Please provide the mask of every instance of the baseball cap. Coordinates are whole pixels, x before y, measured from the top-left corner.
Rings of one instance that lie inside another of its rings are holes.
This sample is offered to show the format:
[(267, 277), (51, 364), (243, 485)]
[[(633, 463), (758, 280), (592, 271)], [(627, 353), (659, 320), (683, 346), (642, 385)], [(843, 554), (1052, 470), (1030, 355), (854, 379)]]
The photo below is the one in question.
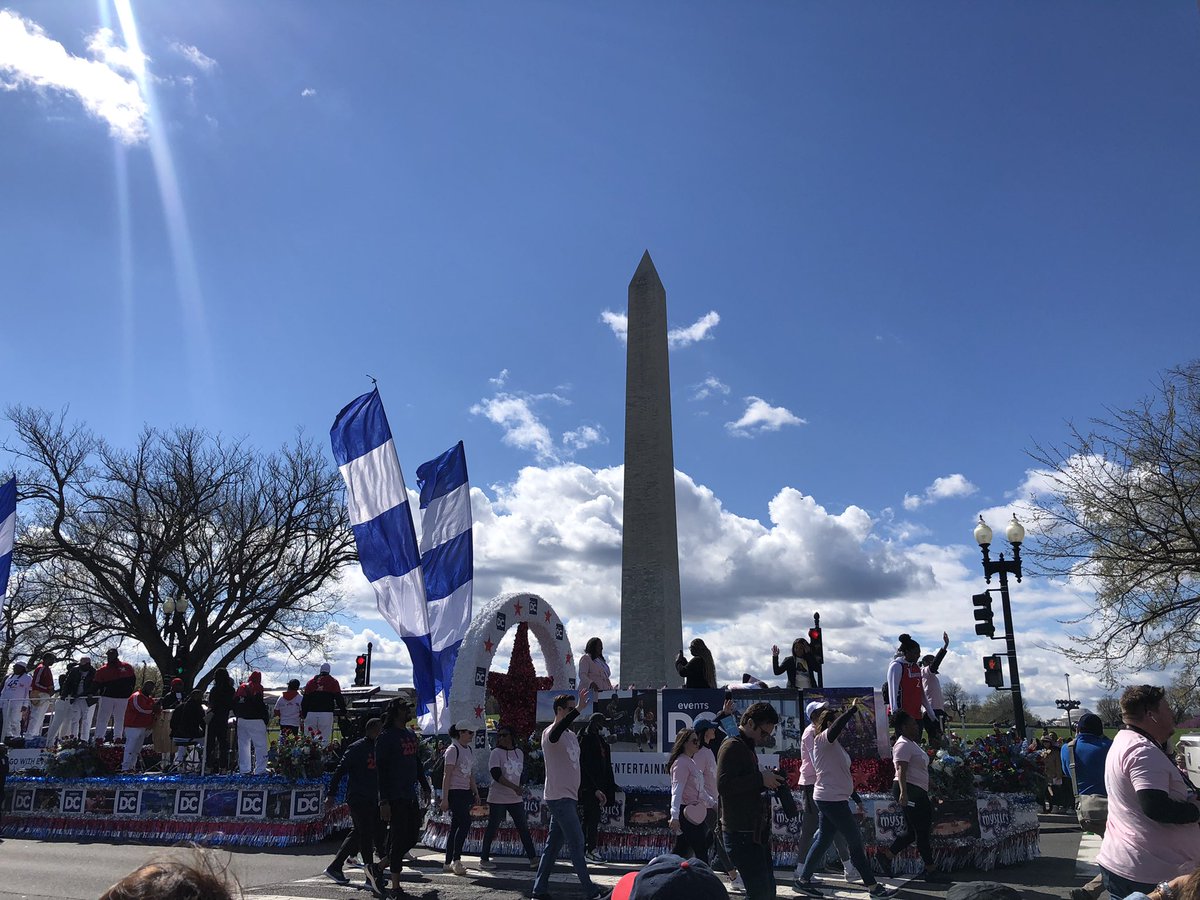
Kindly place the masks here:
[(715, 729), (717, 726), (712, 720), (701, 718), (694, 721), (693, 728), (697, 735), (703, 736), (706, 731)]
[(27, 670), (28, 668), (27, 664), (21, 661), (17, 660), (13, 662), (13, 666), (21, 668), (23, 670)]
[(674, 854), (665, 854), (651, 860), (641, 871), (623, 876), (614, 889), (611, 900), (729, 900), (727, 890), (709, 866), (697, 858), (686, 860)]
[(456, 732), (468, 731), (474, 733), (476, 727), (473, 722), (466, 720), (462, 720), (454, 726)]
[(806, 718), (811, 721), (816, 712), (821, 709), (826, 708), (828, 704), (824, 701), (812, 701), (805, 706), (805, 710)]
[(331, 667), (329, 663), (323, 663), (320, 667), (320, 674), (329, 674), (331, 670)]

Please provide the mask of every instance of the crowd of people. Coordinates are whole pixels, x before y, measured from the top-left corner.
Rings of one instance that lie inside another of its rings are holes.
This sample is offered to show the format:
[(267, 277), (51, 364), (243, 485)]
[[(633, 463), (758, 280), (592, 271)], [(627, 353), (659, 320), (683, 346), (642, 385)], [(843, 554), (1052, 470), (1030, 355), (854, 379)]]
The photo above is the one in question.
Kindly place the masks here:
[[(1121, 699), (1123, 726), (1111, 741), (1094, 713), (1081, 716), (1074, 738), (1064, 743), (1051, 731), (1027, 745), (1045, 764), (1044, 808), (1075, 812), (1082, 827), (1103, 836), (1100, 876), (1072, 893), (1073, 900), (1096, 900), (1106, 890), (1113, 900), (1180, 900), (1181, 880), (1200, 857), (1200, 797), (1181, 761), (1167, 752), (1175, 722), (1162, 688), (1143, 685), (1127, 689)], [(125, 740), (124, 771), (134, 771), (143, 742), (166, 722), (180, 762), (187, 748), (206, 741), (213, 771), (228, 771), (230, 722), (237, 737), (239, 770), (247, 775), (265, 771), (267, 723), (275, 717), (284, 736), (304, 731), (328, 744), (336, 716), (347, 710), (340, 686), (325, 664), (303, 689), (296, 678), (269, 708), (258, 672), (236, 687), (226, 671), (217, 669), (207, 698), (174, 679), (161, 694), (150, 680), (137, 687), (134, 669), (112, 650), (98, 669), (85, 655), (55, 678), (52, 655), (33, 668), (16, 662), (3, 687), (0, 732), (8, 739), (46, 729), (48, 738), (106, 736)], [(893, 893), (876, 879), (874, 868), (890, 873), (893, 859), (914, 844), (924, 866), (916, 877), (940, 881), (931, 846), (930, 750), (945, 738), (947, 722), (938, 672), (951, 642), (945, 632), (938, 653), (925, 655), (909, 634), (902, 634), (885, 678), (892, 737), (893, 795), (907, 828), (869, 862), (856, 817), (863, 813), (842, 739), (850, 722), (865, 711), (860, 703), (809, 702), (800, 747), (800, 846), (792, 888), (797, 894), (820, 898), (826, 889), (816, 880), (831, 849), (836, 850), (842, 877), (877, 898)], [(451, 731), (452, 743), (434, 766), (422, 755), (421, 738), (407, 726), (413, 709), (398, 697), (382, 717), (368, 721), (361, 738), (343, 748), (327, 797), (332, 803), (344, 780), (353, 827), (324, 873), (338, 883), (349, 883), (343, 865), (355, 853), (362, 857), (367, 886), (380, 897), (399, 890), (435, 791), (449, 820), (443, 872), (467, 875), (462, 852), (481, 793), (475, 777), (474, 723), (458, 723)], [(753, 702), (735, 722), (732, 698), (721, 710), (677, 731), (667, 764), (670, 781), (669, 819), (674, 858), (696, 861), (726, 874), (730, 888), (755, 900), (774, 898), (777, 890), (771, 843), (771, 798), (791, 795), (782, 774), (761, 768), (758, 749), (772, 744), (780, 714), (767, 702)], [(513, 728), (501, 722), (489, 758), (488, 819), (478, 866), (494, 869), (493, 843), (501, 825), (510, 818), (534, 876), (532, 900), (548, 900), (550, 874), (563, 847), (588, 900), (601, 897), (587, 864), (605, 862), (597, 841), (602, 810), (617, 793), (603, 711), (596, 711), (576, 733), (579, 710), (595, 692), (615, 689), (601, 639), (592, 638), (579, 662), (579, 692), (555, 696), (552, 721), (540, 734), (549, 822), (546, 846), (539, 856), (528, 826), (524, 802), (526, 759)], [(772, 646), (772, 671), (797, 688), (812, 686), (814, 667), (808, 641), (796, 639), (786, 659)], [(675, 665), (688, 688), (716, 687), (715, 664), (704, 642), (696, 638)]]
[(68, 739), (124, 743), (122, 771), (137, 771), (145, 743), (152, 742), (166, 770), (183, 765), (189, 751), (203, 745), (206, 773), (218, 774), (231, 772), (232, 734), (236, 735), (238, 772), (242, 774), (264, 774), (268, 759), (267, 726), (276, 719), (281, 736), (305, 732), (327, 747), (333, 738), (335, 717), (348, 715), (340, 684), (330, 673), (330, 665), (324, 663), (301, 692), (299, 679), (294, 679), (269, 708), (260, 672), (252, 672), (244, 683), (237, 686), (225, 668), (214, 669), (209, 693), (186, 688), (182, 679), (174, 678), (160, 692), (154, 680), (143, 680), (139, 687), (135, 666), (120, 659), (119, 650), (109, 649), (104, 663), (96, 668), (87, 654), (71, 661), (56, 675), (56, 657), (46, 653), (32, 670), (24, 661), (15, 661), (0, 690), (0, 737), (6, 745), (43, 736), (47, 747)]

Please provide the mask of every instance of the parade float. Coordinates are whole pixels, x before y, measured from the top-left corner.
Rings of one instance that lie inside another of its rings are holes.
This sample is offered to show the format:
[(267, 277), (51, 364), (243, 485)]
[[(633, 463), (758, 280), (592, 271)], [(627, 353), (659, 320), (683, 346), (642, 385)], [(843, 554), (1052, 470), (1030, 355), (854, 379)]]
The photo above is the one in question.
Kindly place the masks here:
[[(17, 773), (6, 781), (3, 836), (48, 839), (97, 839), (167, 844), (194, 842), (207, 845), (286, 846), (316, 842), (350, 823), (345, 804), (325, 805), (328, 784), (322, 748), (312, 739), (298, 738), (275, 747), (272, 763), (277, 774), (259, 776), (203, 775), (197, 771), (174, 774), (121, 774), (118, 770), (124, 750), (123, 743), (98, 743), (68, 740), (49, 751), (37, 738), (20, 749), (10, 751), (10, 764)], [(158, 754), (148, 745), (142, 754), (145, 766), (158, 765)]]
[[(481, 787), (491, 783), (486, 763), (491, 746), (485, 710), (489, 693), (499, 702), (500, 720), (529, 736), (526, 765), (526, 813), (535, 842), (545, 841), (549, 810), (542, 800), (541, 730), (552, 719), (551, 702), (556, 693), (575, 690), (575, 661), (564, 625), (545, 599), (531, 594), (509, 594), (496, 598), (475, 617), (459, 652), (450, 702), (453, 722), (474, 721), (475, 773)], [(931, 758), (931, 793), (934, 803), (933, 847), (937, 863), (946, 870), (974, 868), (987, 870), (1040, 856), (1036, 795), (1041, 771), (1035, 756), (1013, 737), (1001, 734), (981, 739), (968, 748), (954, 742)], [(581, 722), (597, 711), (604, 713), (618, 792), (613, 804), (603, 808), (598, 848), (611, 861), (642, 861), (669, 850), (675, 839), (669, 831), (669, 775), (665, 766), (676, 733), (699, 718), (718, 719), (726, 697), (724, 690), (633, 690), (602, 691), (581, 708)], [(772, 688), (733, 690), (734, 705), (738, 713), (757, 700), (769, 701), (780, 714), (775, 746), (761, 749), (763, 766), (781, 769), (794, 789), (798, 788), (800, 738), (807, 725), (803, 707), (812, 700), (826, 700), (838, 707), (860, 697), (869, 712), (847, 725), (842, 742), (852, 757), (852, 772), (866, 812), (861, 824), (868, 853), (872, 857), (905, 829), (903, 812), (890, 793), (893, 773), (881, 699), (871, 688), (833, 688), (798, 691)], [(800, 820), (789, 820), (776, 800), (773, 804), (773, 850), (778, 867), (796, 864)], [(427, 847), (444, 849), (450, 816), (434, 809), (427, 820), (422, 840)], [(523, 856), (518, 835), (506, 820), (493, 843), (492, 856)], [(472, 809), (474, 824), (464, 848), (468, 854), (480, 851), (487, 814), (486, 802)], [(490, 671), (497, 648), (509, 629), (517, 629), (507, 674)], [(922, 864), (913, 847), (897, 858), (894, 870), (916, 872)], [(537, 678), (530, 651), (529, 634), (537, 640), (549, 674)]]

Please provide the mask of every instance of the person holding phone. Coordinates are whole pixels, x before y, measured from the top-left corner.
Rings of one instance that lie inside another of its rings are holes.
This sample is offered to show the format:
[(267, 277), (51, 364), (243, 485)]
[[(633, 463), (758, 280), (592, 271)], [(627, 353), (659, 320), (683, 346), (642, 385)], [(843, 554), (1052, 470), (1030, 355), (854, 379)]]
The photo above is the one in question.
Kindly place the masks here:
[(915, 842), (925, 867), (915, 877), (933, 881), (935, 869), (930, 840), (932, 828), (932, 809), (929, 793), (928, 756), (919, 743), (921, 725), (907, 712), (900, 710), (893, 714), (892, 723), (894, 730), (893, 760), (895, 772), (893, 795), (902, 809), (907, 828), (906, 832), (894, 840), (890, 847), (881, 850), (882, 858), (890, 867), (895, 856)]
[(861, 833), (848, 804), (851, 799), (856, 800), (860, 816), (865, 812), (854, 788), (849, 755), (838, 741), (846, 726), (863, 709), (861, 698), (855, 698), (848, 709), (835, 718), (832, 710), (827, 708), (817, 711), (814, 722), (813, 759), (816, 777), (814, 797), (818, 809), (819, 823), (816, 840), (810, 848), (801, 873), (794, 882), (793, 889), (798, 893), (812, 897), (824, 897), (823, 893), (812, 881), (814, 871), (824, 858), (836, 832), (845, 837), (852, 861), (862, 877), (868, 893), (871, 897), (889, 897), (896, 893), (876, 881), (864, 850)]
[(696, 638), (691, 641), (689, 648), (692, 655), (691, 660), (687, 659), (681, 649), (676, 659), (675, 664), (677, 671), (685, 680), (684, 687), (690, 689), (717, 689), (715, 665), (712, 655), (702, 639)]

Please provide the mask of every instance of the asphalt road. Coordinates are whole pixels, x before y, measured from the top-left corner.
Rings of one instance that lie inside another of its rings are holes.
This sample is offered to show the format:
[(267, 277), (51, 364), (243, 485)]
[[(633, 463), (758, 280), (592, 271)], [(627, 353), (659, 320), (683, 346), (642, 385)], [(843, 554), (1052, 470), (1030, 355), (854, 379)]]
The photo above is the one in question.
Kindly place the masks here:
[[(99, 842), (80, 843), (9, 839), (0, 842), (0, 898), (93, 900), (121, 877), (147, 860), (183, 851), (139, 845), (112, 845)], [(310, 898), (366, 899), (370, 896), (361, 882), (361, 870), (346, 868), (354, 883), (347, 887), (338, 886), (321, 874), (336, 850), (338, 844), (332, 840), (316, 846), (284, 849), (234, 850), (221, 853), (250, 900), (306, 900)], [(1072, 817), (1042, 815), (1042, 858), (989, 872), (963, 871), (954, 874), (957, 881), (991, 880), (1013, 885), (1029, 900), (1066, 900), (1071, 889), (1086, 880), (1075, 873), (1081, 834)], [(471, 856), (463, 860), (470, 870), (466, 877), (442, 874), (438, 852), (421, 850), (420, 876), (403, 876), (402, 885), (409, 896), (423, 900), (514, 900), (528, 897), (533, 875), (521, 859), (492, 871), (479, 870)], [(551, 890), (561, 900), (582, 900), (583, 893), (567, 864), (559, 863)], [(886, 883), (900, 886), (901, 898), (940, 900), (948, 886), (890, 880)], [(636, 868), (631, 863), (589, 867), (596, 883), (610, 888), (621, 875)], [(841, 900), (863, 900), (863, 890), (830, 877), (823, 881), (827, 896)], [(791, 871), (778, 871), (781, 898), (798, 896), (790, 892)]]

